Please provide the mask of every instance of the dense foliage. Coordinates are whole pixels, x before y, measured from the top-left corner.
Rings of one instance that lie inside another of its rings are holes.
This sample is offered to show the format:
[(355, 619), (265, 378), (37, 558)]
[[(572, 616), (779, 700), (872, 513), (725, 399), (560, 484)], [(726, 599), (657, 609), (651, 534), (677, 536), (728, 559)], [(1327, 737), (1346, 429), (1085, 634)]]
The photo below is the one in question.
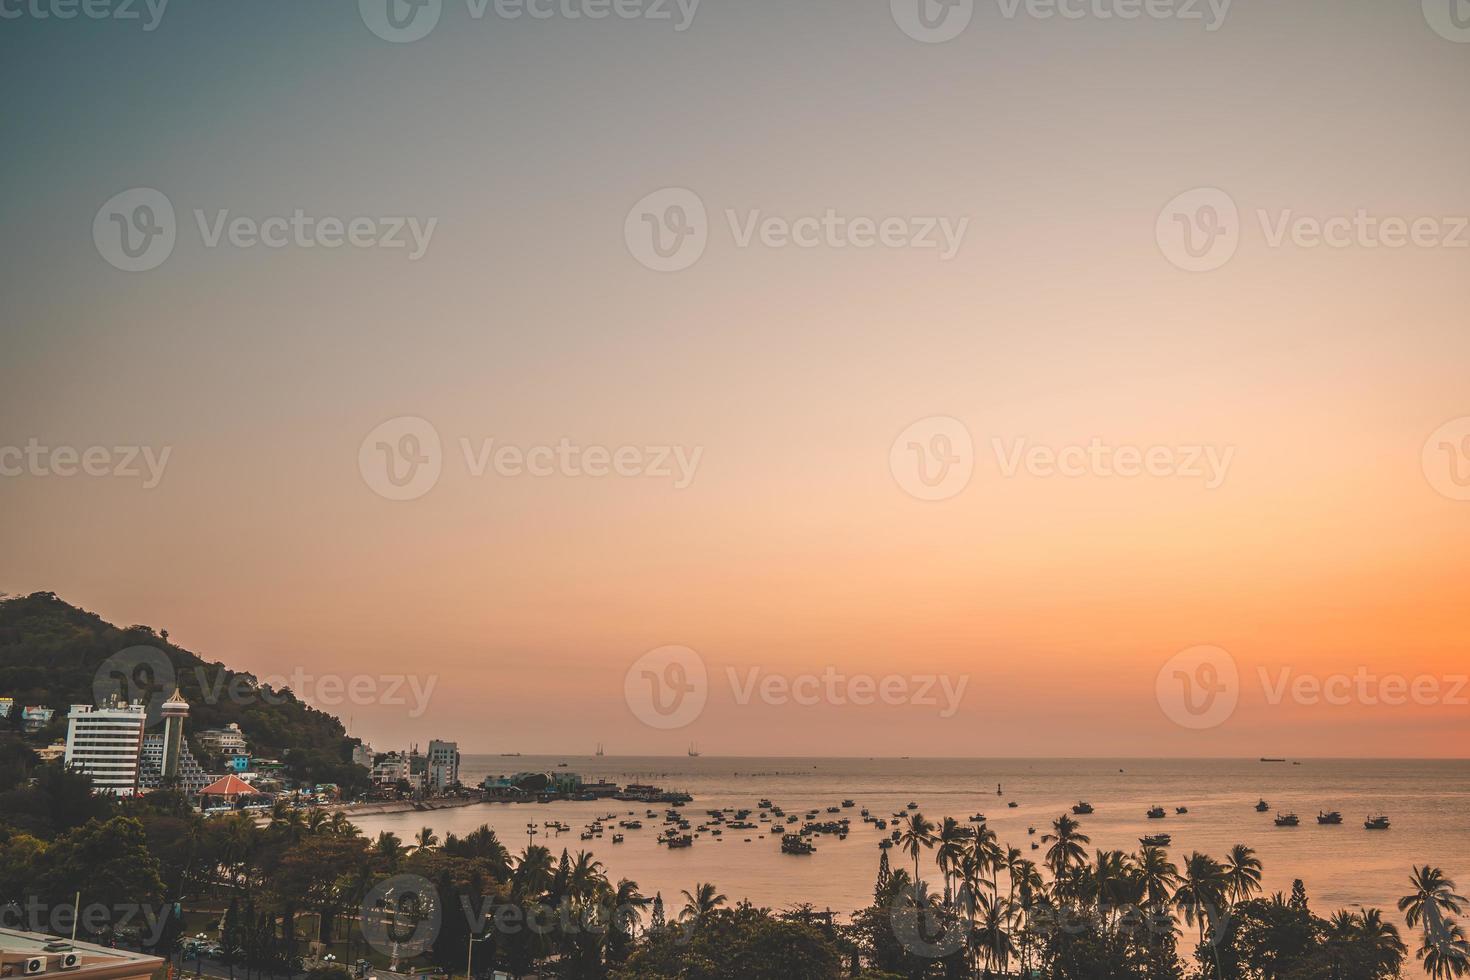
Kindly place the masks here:
[(316, 783), (334, 783), (351, 788), (366, 786), (367, 773), (350, 763), (353, 743), (336, 717), (302, 703), (290, 690), (258, 684), (253, 675), (230, 670), (169, 642), (166, 634), (145, 626), (119, 628), (46, 592), (0, 600), (0, 695), (14, 697), (17, 708), (7, 723), (12, 737), (0, 736), (0, 791), (9, 787), (34, 770), (35, 758), (16, 737), (21, 728), (20, 706), (35, 704), (56, 709), (52, 723), (33, 740), (42, 743), (64, 737), (68, 705), (94, 702), (94, 684), (102, 664), (115, 654), (137, 646), (157, 648), (171, 661), (175, 680), (191, 706), (190, 731), (238, 723), (257, 756), (282, 759), (291, 776)]

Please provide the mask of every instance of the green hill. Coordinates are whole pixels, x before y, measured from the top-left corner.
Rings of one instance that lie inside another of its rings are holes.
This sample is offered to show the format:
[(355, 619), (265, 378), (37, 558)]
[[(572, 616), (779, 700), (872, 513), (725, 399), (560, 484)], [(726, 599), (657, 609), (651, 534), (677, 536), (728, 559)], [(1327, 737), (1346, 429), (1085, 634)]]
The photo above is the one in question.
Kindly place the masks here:
[[(64, 737), (68, 705), (94, 702), (99, 682), (106, 688), (108, 668), (118, 663), (114, 656), (133, 647), (154, 648), (166, 657), (174, 679), (191, 706), (188, 732), (238, 723), (256, 757), (281, 759), (295, 778), (359, 788), (367, 782), (367, 772), (351, 763), (351, 750), (358, 740), (349, 738), (338, 718), (302, 703), (289, 691), (258, 684), (252, 674), (238, 672), (168, 642), (166, 634), (141, 625), (120, 628), (87, 611), (68, 604), (50, 592), (0, 599), (0, 696), (14, 697), (17, 707), (7, 725), (19, 733), (21, 705), (44, 705), (57, 710), (52, 724), (29, 740), (36, 745)], [(172, 693), (145, 676), (131, 694), (154, 702)], [(157, 661), (157, 653), (142, 654)]]

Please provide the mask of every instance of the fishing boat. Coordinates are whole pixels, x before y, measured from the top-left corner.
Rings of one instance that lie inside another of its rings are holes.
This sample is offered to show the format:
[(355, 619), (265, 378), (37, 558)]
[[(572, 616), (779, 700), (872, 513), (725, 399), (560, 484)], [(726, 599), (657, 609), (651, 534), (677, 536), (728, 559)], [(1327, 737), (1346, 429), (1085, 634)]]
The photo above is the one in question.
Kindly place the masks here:
[(1011, 801), (1006, 805), (1010, 808), (1018, 808), (1019, 803), (1015, 801)]
[(668, 848), (684, 848), (692, 846), (693, 840), (691, 836), (687, 834), (672, 838), (667, 841)]
[(612, 844), (620, 844), (624, 842), (624, 835), (620, 833), (615, 833), (612, 837)]
[(1295, 827), (1299, 825), (1299, 818), (1292, 812), (1287, 814), (1278, 814), (1274, 820), (1276, 827)]
[(1037, 832), (1035, 827), (1028, 827), (1027, 830), (1028, 835), (1033, 835)]
[(882, 849), (889, 849), (893, 846), (893, 842), (889, 839), (885, 838), (878, 841), (878, 846)]
[(976, 823), (985, 823), (987, 819), (985, 815), (977, 812), (969, 817), (969, 822)]
[(907, 805), (907, 810), (914, 810), (918, 809), (918, 803), (911, 801)]
[(690, 743), (687, 753), (688, 757), (699, 757), (701, 753), (698, 751), (696, 743)]
[(1074, 815), (1089, 815), (1095, 812), (1091, 804), (1085, 801), (1080, 801), (1071, 808)]
[(851, 808), (855, 806), (855, 801), (851, 799), (844, 799), (841, 803), (842, 808)]
[(1189, 813), (1188, 807), (1181, 806), (1175, 808), (1175, 813), (1178, 815), (1184, 815)]
[(1256, 812), (1267, 812), (1271, 809), (1269, 803), (1262, 798), (1258, 802), (1255, 807)]
[(1166, 847), (1170, 845), (1172, 839), (1170, 834), (1164, 833), (1165, 834), (1148, 835), (1140, 838), (1140, 844), (1147, 847)]
[(798, 855), (809, 855), (815, 851), (815, 846), (798, 834), (787, 834), (782, 837), (781, 849), (783, 853)]
[(1390, 828), (1390, 822), (1388, 816), (1385, 815), (1376, 817), (1370, 816), (1365, 822), (1364, 827), (1368, 830), (1385, 830)]
[(1155, 806), (1147, 811), (1147, 817), (1150, 819), (1160, 819), (1165, 818), (1166, 812), (1164, 808), (1160, 806)]
[(1333, 811), (1324, 813), (1319, 811), (1317, 818), (1317, 822), (1321, 825), (1339, 825), (1344, 821), (1341, 813), (1337, 811)]

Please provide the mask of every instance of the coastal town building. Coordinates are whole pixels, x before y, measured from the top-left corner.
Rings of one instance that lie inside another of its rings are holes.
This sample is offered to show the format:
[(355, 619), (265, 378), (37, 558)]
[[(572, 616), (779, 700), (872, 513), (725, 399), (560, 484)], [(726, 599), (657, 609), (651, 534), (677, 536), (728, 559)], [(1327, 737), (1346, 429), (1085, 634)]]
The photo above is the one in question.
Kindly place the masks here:
[(17, 977), (42, 978), (64, 977), (68, 980), (149, 980), (166, 965), (160, 958), (117, 948), (105, 947), (43, 934), (0, 928), (0, 974)]
[(365, 742), (359, 742), (352, 748), (352, 762), (357, 765), (372, 772), (374, 764), (375, 754), (372, 746)]
[(125, 797), (134, 795), (139, 787), (139, 765), (146, 722), (146, 709), (142, 703), (123, 704), (114, 696), (104, 706), (74, 705), (70, 709), (64, 761), (67, 767), (90, 776), (95, 792)]
[(427, 777), (428, 789), (434, 793), (442, 793), (459, 784), (460, 754), (456, 742), (431, 740), (428, 747), (427, 764)]
[(206, 752), (222, 756), (249, 755), (249, 749), (245, 738), (237, 723), (230, 723), (222, 728), (206, 729), (196, 732), (194, 737), (199, 747)]
[(21, 711), (22, 729), (25, 734), (37, 734), (51, 722), (54, 716), (54, 709), (43, 706), (26, 706)]

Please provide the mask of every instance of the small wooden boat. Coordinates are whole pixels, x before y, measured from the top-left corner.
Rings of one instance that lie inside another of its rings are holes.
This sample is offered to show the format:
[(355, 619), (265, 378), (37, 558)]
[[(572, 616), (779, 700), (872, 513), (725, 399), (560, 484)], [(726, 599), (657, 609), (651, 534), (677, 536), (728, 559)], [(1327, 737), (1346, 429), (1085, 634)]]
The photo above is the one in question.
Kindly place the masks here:
[(1385, 815), (1381, 816), (1375, 817), (1370, 816), (1365, 822), (1364, 827), (1368, 830), (1383, 830), (1390, 829), (1390, 819)]
[(1275, 819), (1275, 825), (1278, 827), (1295, 827), (1299, 825), (1299, 819), (1296, 814), (1292, 813), (1286, 814), (1278, 814)]
[(1178, 815), (1184, 815), (1189, 813), (1188, 807), (1181, 806), (1175, 808), (1175, 813)]
[(783, 853), (797, 855), (809, 855), (815, 851), (815, 846), (798, 834), (787, 834), (782, 837), (781, 849)]
[(1341, 813), (1337, 811), (1325, 812), (1318, 812), (1317, 821), (1319, 825), (1339, 825), (1344, 821)]
[(1262, 798), (1258, 802), (1255, 807), (1256, 812), (1268, 812), (1270, 808), (1269, 803)]
[(1162, 819), (1166, 817), (1166, 812), (1162, 806), (1155, 806), (1148, 810), (1147, 815), (1148, 819)]
[(1170, 845), (1172, 839), (1170, 834), (1164, 834), (1148, 835), (1140, 838), (1140, 844), (1147, 847), (1165, 847)]
[(1089, 815), (1095, 812), (1091, 804), (1085, 801), (1080, 801), (1071, 808), (1074, 815)]

